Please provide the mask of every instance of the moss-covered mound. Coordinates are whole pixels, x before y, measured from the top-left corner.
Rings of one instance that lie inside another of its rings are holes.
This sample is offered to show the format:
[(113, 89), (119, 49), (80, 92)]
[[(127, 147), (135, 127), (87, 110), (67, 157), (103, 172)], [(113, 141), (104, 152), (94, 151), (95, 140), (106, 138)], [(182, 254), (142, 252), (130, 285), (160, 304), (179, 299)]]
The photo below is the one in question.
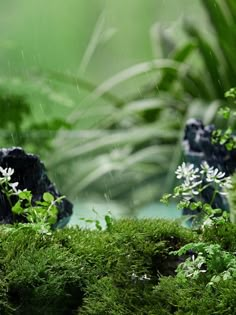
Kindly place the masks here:
[[(179, 282), (175, 276), (175, 271), (180, 259), (169, 253), (187, 243), (196, 241), (199, 237), (191, 231), (181, 227), (177, 223), (161, 220), (126, 220), (116, 221), (107, 231), (100, 231), (82, 230), (78, 228), (69, 228), (56, 231), (51, 235), (40, 235), (28, 228), (8, 230), (3, 226), (0, 231), (0, 314), (68, 315), (73, 314), (103, 315), (108, 314), (151, 314), (234, 314), (231, 310), (236, 306), (232, 296), (236, 288), (236, 283), (232, 281), (221, 283), (217, 291), (206, 290), (203, 283)], [(205, 237), (213, 238), (213, 233), (209, 233)], [(224, 312), (228, 308), (230, 312)]]
[(8, 231), (5, 227), (0, 230), (0, 314), (43, 314), (48, 315), (53, 314), (57, 315), (62, 314), (143, 314), (142, 310), (149, 302), (149, 296), (153, 290), (153, 286), (158, 284), (160, 275), (173, 275), (178, 261), (177, 257), (169, 255), (169, 252), (194, 239), (194, 234), (190, 231), (179, 227), (176, 223), (159, 220), (121, 220), (113, 224), (109, 231), (100, 231), (82, 230), (78, 228), (70, 228), (56, 231), (51, 235), (47, 236), (38, 234), (27, 228)]

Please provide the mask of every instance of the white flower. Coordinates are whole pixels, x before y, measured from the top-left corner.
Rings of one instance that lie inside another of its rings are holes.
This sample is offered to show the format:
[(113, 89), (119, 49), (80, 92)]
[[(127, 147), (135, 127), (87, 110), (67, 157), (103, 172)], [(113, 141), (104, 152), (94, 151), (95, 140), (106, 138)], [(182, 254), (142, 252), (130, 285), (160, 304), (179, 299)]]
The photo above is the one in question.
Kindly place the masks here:
[(151, 278), (146, 275), (148, 274), (145, 274), (138, 279), (143, 280), (151, 280)]
[(205, 227), (208, 227), (212, 225), (213, 223), (212, 219), (211, 218), (207, 218), (206, 221), (205, 219), (202, 225), (202, 228), (205, 229)]
[(20, 184), (17, 182), (14, 183), (9, 183), (9, 185), (12, 189), (14, 193), (18, 193), (19, 192), (16, 187)]
[(180, 179), (184, 177), (184, 178), (186, 177), (186, 173), (190, 170), (193, 169), (194, 165), (192, 164), (188, 166), (187, 166), (185, 162), (183, 162), (181, 166), (180, 164), (175, 172), (177, 178)]
[(14, 171), (15, 170), (11, 168), (7, 168), (3, 169), (0, 165), (0, 172), (1, 172), (3, 177), (4, 177), (9, 181), (11, 179), (11, 175), (13, 175)]
[(179, 166), (178, 167), (175, 173), (176, 173), (178, 179), (183, 179), (183, 184), (179, 187), (181, 187), (181, 193), (185, 198), (186, 199), (191, 199), (194, 195), (198, 195), (200, 190), (199, 187), (202, 183), (202, 180), (200, 179), (199, 170), (198, 168), (194, 168), (194, 164), (187, 164), (184, 162)]
[[(231, 177), (225, 177), (221, 182), (219, 185), (222, 189), (229, 190), (233, 188), (233, 186)], [(227, 192), (219, 192), (223, 195), (227, 195)]]
[(191, 198), (193, 195), (197, 195), (201, 192), (196, 188), (202, 184), (202, 180), (195, 182), (191, 182), (186, 180), (181, 186), (182, 190), (183, 190), (182, 193), (183, 196)]
[(225, 173), (220, 171), (216, 168), (214, 170), (210, 171), (209, 170), (207, 174), (206, 175), (206, 181), (209, 182), (214, 182), (218, 184), (220, 183), (225, 176)]
[(182, 165), (178, 166), (178, 167), (175, 173), (178, 180), (182, 178), (188, 180), (192, 180), (200, 176), (195, 173), (198, 173), (199, 169), (198, 168), (194, 168), (194, 164), (187, 164), (184, 162), (183, 161)]
[[(232, 188), (232, 182), (230, 177), (225, 177), (225, 173), (216, 168), (215, 169), (212, 165), (211, 168), (205, 160), (200, 166), (200, 171), (199, 168), (194, 168), (194, 164), (186, 164), (185, 162), (180, 165), (175, 172), (178, 179), (182, 179), (183, 183), (179, 186), (180, 190), (176, 193), (175, 197), (181, 195), (186, 199), (189, 200), (195, 196), (199, 194), (210, 185), (219, 193), (223, 195), (228, 194), (223, 190), (227, 190)], [(213, 184), (217, 185), (214, 188)]]
[(200, 173), (203, 174), (211, 173), (214, 169), (214, 168), (209, 166), (209, 164), (205, 161), (203, 162), (202, 162), (200, 166), (201, 168), (201, 169)]

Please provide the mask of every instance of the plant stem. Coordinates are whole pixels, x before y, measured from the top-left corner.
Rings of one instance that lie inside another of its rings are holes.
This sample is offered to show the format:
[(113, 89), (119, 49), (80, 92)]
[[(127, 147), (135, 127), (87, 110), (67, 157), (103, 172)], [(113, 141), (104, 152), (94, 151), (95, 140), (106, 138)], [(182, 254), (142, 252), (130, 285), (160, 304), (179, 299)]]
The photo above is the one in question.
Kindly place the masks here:
[(218, 191), (215, 189), (211, 199), (210, 204), (212, 207), (212, 204), (215, 199), (216, 195)]

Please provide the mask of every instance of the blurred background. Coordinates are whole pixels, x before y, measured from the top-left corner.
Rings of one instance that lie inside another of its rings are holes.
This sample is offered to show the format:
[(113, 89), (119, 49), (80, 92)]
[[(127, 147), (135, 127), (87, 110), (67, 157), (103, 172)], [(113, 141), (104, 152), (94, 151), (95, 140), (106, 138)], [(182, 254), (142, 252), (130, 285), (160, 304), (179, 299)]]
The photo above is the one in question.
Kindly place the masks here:
[(165, 209), (158, 201), (163, 193), (171, 191), (175, 183), (174, 171), (183, 158), (181, 144), (185, 122), (189, 117), (200, 118), (206, 123), (216, 122), (216, 112), (226, 101), (223, 93), (235, 85), (236, 71), (235, 55), (236, 35), (236, 4), (234, 0), (174, 0), (120, 0), (74, 0), (60, 1), (0, 0), (0, 109), (1, 113), (0, 136), (0, 147), (21, 146), (27, 151), (38, 154), (44, 162), (52, 178), (62, 193), (67, 195), (75, 204), (72, 224), (79, 224), (80, 218), (102, 218), (107, 212), (116, 217), (122, 215), (176, 217), (180, 215), (173, 205)]

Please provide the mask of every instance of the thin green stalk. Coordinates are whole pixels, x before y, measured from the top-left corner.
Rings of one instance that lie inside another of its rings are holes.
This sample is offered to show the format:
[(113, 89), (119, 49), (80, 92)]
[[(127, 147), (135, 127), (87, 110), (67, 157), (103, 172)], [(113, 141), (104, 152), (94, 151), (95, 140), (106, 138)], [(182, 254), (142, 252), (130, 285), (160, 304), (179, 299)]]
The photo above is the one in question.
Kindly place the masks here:
[(211, 199), (210, 205), (212, 205), (215, 199), (217, 193), (218, 193), (217, 189), (216, 191), (215, 189)]

